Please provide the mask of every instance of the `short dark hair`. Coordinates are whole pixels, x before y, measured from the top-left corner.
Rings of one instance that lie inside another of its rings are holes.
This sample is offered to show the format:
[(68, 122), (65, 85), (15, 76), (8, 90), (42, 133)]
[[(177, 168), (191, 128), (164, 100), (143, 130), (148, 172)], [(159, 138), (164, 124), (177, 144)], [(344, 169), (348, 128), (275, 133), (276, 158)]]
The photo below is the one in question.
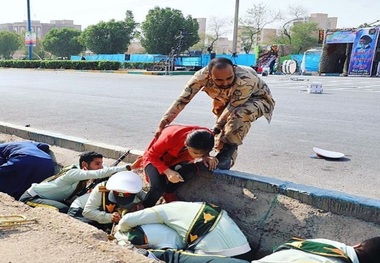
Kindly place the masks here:
[(375, 237), (362, 241), (359, 245), (354, 247), (360, 263), (378, 263), (380, 258), (380, 237)]
[(212, 133), (210, 131), (206, 130), (198, 129), (200, 130), (194, 130), (187, 135), (186, 142), (187, 146), (191, 147), (198, 150), (202, 150), (206, 153), (210, 152), (213, 149), (214, 145), (214, 137)]
[(229, 65), (233, 67), (235, 66), (231, 60), (227, 58), (223, 57), (219, 57), (211, 60), (208, 65), (208, 71), (211, 72), (211, 71), (214, 67), (218, 69), (222, 69), (227, 67)]
[(94, 159), (99, 158), (103, 158), (103, 155), (99, 153), (92, 151), (88, 151), (86, 152), (82, 152), (84, 153), (80, 154), (79, 163), (81, 169), (82, 167), (82, 162), (84, 162), (88, 164), (89, 165)]

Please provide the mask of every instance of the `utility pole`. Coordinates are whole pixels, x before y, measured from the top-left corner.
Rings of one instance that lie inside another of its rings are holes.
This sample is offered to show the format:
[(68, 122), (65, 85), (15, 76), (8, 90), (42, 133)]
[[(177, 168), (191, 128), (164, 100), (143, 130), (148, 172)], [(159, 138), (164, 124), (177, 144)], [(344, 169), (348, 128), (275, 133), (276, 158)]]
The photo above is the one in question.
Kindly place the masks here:
[(234, 58), (237, 54), (237, 38), (238, 26), (239, 16), (238, 18), (239, 10), (239, 0), (235, 0), (235, 9), (234, 24), (233, 41), (232, 51)]
[[(27, 25), (27, 29), (29, 33), (29, 34), (31, 38), (31, 26), (30, 9), (30, 0), (27, 0), (27, 20), (28, 18)], [(28, 56), (29, 60), (32, 60), (33, 46), (33, 44), (31, 43), (26, 44), (28, 45)]]

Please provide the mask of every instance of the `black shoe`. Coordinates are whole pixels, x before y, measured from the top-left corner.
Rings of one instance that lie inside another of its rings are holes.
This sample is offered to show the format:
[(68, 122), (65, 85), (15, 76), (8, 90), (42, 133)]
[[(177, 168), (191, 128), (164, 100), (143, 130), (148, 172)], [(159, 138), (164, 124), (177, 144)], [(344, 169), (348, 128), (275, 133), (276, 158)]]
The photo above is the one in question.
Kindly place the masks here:
[(231, 168), (232, 164), (232, 157), (234, 153), (237, 149), (237, 145), (224, 144), (223, 148), (222, 149), (216, 156), (219, 162), (217, 166), (218, 169), (224, 170), (228, 170)]
[(138, 249), (134, 251), (136, 252), (136, 253), (147, 257), (149, 255), (149, 251), (145, 249)]
[(146, 249), (141, 249), (143, 248), (135, 250), (136, 253), (152, 259), (154, 259), (154, 261), (156, 261), (160, 262), (160, 261), (153, 253)]

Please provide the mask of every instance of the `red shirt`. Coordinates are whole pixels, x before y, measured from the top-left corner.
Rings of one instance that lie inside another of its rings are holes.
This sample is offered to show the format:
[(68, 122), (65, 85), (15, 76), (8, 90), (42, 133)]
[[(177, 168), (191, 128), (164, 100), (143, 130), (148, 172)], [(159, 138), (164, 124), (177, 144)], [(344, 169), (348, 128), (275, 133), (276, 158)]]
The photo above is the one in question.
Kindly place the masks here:
[(208, 130), (211, 132), (208, 128), (198, 126), (176, 125), (171, 125), (164, 128), (161, 134), (158, 139), (154, 138), (148, 147), (143, 156), (143, 167), (151, 163), (157, 169), (161, 175), (165, 170), (174, 165), (185, 162), (193, 162), (194, 160), (190, 155), (186, 147), (185, 146), (185, 142), (188, 134), (195, 130)]

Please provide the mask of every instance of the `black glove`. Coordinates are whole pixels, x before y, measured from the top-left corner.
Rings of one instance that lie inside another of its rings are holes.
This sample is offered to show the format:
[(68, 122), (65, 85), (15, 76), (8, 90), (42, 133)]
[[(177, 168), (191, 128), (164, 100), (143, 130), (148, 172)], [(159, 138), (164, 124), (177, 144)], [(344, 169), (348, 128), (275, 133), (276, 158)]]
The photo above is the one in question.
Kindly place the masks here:
[(219, 128), (215, 127), (214, 126), (211, 130), (214, 135), (220, 134), (221, 132), (221, 130)]

